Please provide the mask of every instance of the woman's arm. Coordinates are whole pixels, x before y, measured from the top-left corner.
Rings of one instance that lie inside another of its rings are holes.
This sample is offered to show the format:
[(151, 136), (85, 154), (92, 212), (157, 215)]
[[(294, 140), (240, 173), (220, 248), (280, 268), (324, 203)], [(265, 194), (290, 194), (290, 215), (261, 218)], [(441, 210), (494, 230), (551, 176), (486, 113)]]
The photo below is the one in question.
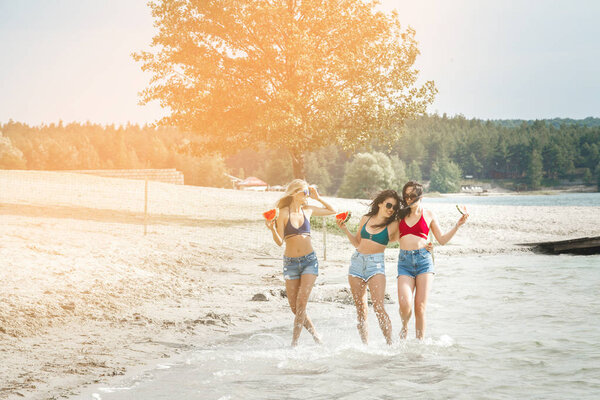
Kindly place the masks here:
[(275, 221), (266, 221), (266, 225), (270, 230), (272, 234), (273, 239), (278, 246), (282, 246), (284, 242), (284, 228), (285, 224), (282, 220), (289, 218), (289, 212), (284, 210), (280, 209), (279, 219), (278, 217)]
[(327, 202), (320, 196), (317, 190), (313, 187), (309, 187), (310, 197), (320, 202), (324, 207), (306, 206), (305, 208), (312, 209), (312, 216), (326, 216), (335, 214), (336, 210)]
[(389, 242), (392, 242), (399, 241), (399, 221), (395, 220), (389, 224), (387, 225), (388, 230)]
[(346, 224), (341, 220), (336, 220), (336, 222), (342, 231), (345, 232), (352, 245), (357, 249), (359, 245), (361, 240), (360, 234), (362, 227), (366, 221), (366, 217), (364, 216), (363, 216), (360, 221), (358, 229), (356, 233), (357, 234), (352, 234), (346, 226)]
[(431, 215), (430, 229), (432, 230), (433, 234), (438, 242), (442, 245), (446, 245), (456, 233), (459, 227), (463, 225), (467, 220), (469, 215), (467, 214), (462, 215), (453, 228), (447, 232), (443, 234), (433, 213), (430, 213)]

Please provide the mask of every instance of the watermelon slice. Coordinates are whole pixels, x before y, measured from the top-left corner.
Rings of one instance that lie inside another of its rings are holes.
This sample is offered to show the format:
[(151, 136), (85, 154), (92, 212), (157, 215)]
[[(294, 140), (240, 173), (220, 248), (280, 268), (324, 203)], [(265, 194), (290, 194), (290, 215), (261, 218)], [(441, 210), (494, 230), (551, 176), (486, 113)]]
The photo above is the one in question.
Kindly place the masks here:
[(463, 215), (467, 214), (467, 209), (465, 205), (458, 205), (457, 203), (456, 207), (459, 212)]
[(341, 223), (346, 223), (350, 218), (351, 217), (351, 213), (350, 211), (346, 211), (336, 214), (335, 216), (337, 220), (342, 220), (343, 222)]
[(279, 214), (279, 209), (277, 208), (266, 211), (266, 212), (263, 213), (264, 218), (268, 221), (274, 221), (278, 218)]

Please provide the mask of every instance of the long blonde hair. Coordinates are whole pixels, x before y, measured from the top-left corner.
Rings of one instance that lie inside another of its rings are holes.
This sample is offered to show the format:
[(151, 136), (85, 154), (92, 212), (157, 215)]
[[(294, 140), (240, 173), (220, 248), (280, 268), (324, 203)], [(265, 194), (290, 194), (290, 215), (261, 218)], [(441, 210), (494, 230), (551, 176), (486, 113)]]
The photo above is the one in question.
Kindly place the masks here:
[(277, 208), (281, 209), (290, 205), (292, 201), (292, 196), (299, 191), (303, 189), (308, 187), (308, 183), (301, 179), (295, 179), (287, 185), (286, 190), (282, 197), (277, 201)]

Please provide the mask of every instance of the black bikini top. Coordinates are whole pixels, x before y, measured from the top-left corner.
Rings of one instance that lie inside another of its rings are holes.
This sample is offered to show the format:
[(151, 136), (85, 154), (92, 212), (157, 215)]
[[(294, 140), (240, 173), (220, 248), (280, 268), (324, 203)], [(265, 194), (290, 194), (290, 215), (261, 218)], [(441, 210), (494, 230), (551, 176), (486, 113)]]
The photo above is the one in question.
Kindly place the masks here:
[(291, 218), (289, 218), (284, 228), (284, 239), (290, 236), (310, 234), (310, 224), (309, 220), (305, 215), (302, 209), (302, 213), (304, 216), (304, 222), (300, 227), (296, 228), (291, 224)]

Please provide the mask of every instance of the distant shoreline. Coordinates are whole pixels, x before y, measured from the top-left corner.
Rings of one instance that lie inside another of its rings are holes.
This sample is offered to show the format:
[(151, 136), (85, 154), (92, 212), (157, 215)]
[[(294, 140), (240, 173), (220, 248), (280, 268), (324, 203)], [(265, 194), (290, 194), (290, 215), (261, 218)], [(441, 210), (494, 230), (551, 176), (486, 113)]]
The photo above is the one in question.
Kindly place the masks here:
[(481, 192), (467, 192), (445, 193), (431, 192), (433, 193), (425, 193), (424, 197), (436, 198), (437, 197), (446, 197), (469, 196), (506, 196), (510, 195), (527, 196), (552, 195), (582, 193), (595, 193), (599, 192), (593, 187), (581, 186), (570, 188), (559, 188), (530, 191), (513, 191), (505, 189), (492, 189), (491, 191)]

